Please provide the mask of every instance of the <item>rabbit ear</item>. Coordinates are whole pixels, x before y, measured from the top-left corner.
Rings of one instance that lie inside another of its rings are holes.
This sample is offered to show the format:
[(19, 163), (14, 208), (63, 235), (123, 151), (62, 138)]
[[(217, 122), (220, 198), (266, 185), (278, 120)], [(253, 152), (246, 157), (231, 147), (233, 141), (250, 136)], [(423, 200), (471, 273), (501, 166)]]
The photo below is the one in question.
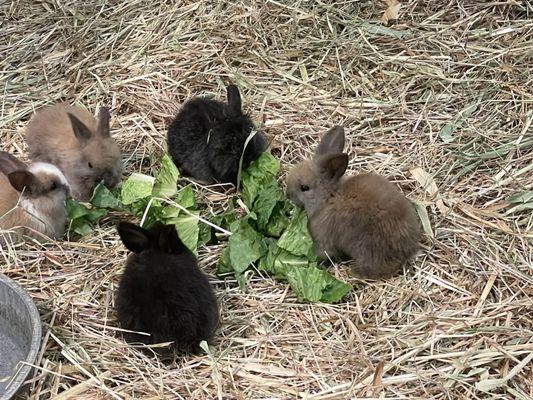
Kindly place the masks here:
[(13, 188), (20, 192), (24, 191), (27, 194), (31, 194), (36, 192), (39, 186), (39, 183), (36, 177), (30, 172), (26, 170), (18, 170), (8, 174), (8, 178)]
[(12, 172), (19, 170), (23, 170), (27, 168), (26, 164), (24, 163), (14, 156), (6, 152), (0, 150), (0, 172), (6, 175)]
[(348, 164), (348, 155), (345, 153), (339, 153), (335, 154), (330, 154), (320, 157), (317, 162), (321, 176), (329, 180), (338, 180), (345, 172), (347, 168)]
[(242, 112), (241, 109), (241, 100), (240, 93), (236, 85), (231, 84), (227, 88), (227, 96), (228, 104), (230, 109), (233, 114), (238, 114)]
[(79, 119), (74, 115), (71, 113), (67, 113), (70, 120), (75, 135), (78, 139), (80, 142), (84, 142), (91, 138), (92, 134), (92, 133), (86, 125)]
[(167, 253), (174, 254), (181, 253), (185, 248), (185, 246), (181, 240), (174, 225), (166, 225), (161, 233), (159, 237), (158, 243), (158, 247), (163, 251)]
[(139, 253), (151, 247), (151, 243), (149, 231), (138, 226), (127, 222), (120, 222), (117, 227), (117, 230), (122, 241), (126, 248), (135, 253)]
[(110, 115), (109, 108), (105, 107), (101, 107), (99, 111), (99, 115), (98, 132), (101, 136), (106, 137), (110, 136)]
[(344, 126), (334, 126), (323, 135), (321, 140), (315, 151), (315, 155), (322, 155), (330, 153), (341, 153), (344, 149), (345, 141)]

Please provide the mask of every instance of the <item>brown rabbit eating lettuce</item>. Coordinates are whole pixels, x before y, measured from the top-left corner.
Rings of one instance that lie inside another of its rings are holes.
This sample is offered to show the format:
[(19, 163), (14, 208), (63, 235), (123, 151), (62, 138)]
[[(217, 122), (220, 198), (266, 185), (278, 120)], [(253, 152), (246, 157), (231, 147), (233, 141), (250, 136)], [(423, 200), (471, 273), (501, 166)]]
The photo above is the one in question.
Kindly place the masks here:
[(365, 278), (384, 278), (392, 276), (414, 257), (418, 250), (421, 237), (421, 228), (413, 206), (397, 187), (382, 176), (373, 173), (345, 176), (348, 163), (348, 155), (343, 152), (345, 140), (344, 129), (340, 126), (336, 126), (324, 134), (312, 159), (304, 161), (294, 167), (290, 172), (287, 183), (287, 194), (296, 205), (304, 207), (309, 218), (309, 228), (319, 254), (326, 254), (331, 257), (346, 257), (352, 260), (352, 269), (355, 275)]
[(107, 187), (114, 187), (120, 182), (122, 171), (121, 152), (111, 136), (109, 127), (110, 117), (109, 111), (105, 106), (100, 109), (98, 122), (86, 108), (60, 103), (40, 109), (31, 120), (26, 132), (26, 138), (31, 160), (46, 162), (56, 165), (65, 174), (71, 189), (72, 197), (79, 201), (89, 201), (94, 189), (101, 180)]

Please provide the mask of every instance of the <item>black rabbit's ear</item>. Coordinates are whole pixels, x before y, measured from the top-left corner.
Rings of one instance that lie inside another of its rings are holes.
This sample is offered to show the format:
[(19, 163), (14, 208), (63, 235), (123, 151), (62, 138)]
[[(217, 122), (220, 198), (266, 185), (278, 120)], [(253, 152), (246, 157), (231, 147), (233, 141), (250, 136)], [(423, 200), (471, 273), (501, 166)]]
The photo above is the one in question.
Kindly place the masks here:
[(118, 232), (121, 240), (127, 249), (135, 253), (139, 253), (151, 247), (151, 243), (149, 231), (136, 225), (126, 222), (120, 222), (117, 227)]
[(101, 107), (99, 113), (98, 133), (102, 136), (106, 137), (110, 136), (110, 113), (109, 108), (105, 107)]
[(319, 168), (319, 171), (322, 177), (328, 180), (336, 180), (340, 179), (345, 172), (347, 168), (348, 164), (348, 155), (345, 153), (340, 153), (336, 154), (329, 154), (322, 156), (317, 160), (317, 164)]
[(321, 140), (315, 151), (316, 156), (322, 155), (330, 153), (341, 153), (344, 149), (345, 143), (345, 139), (344, 128), (341, 126), (334, 126), (323, 135)]
[(162, 230), (158, 240), (158, 247), (163, 251), (170, 254), (177, 254), (182, 252), (186, 248), (180, 238), (174, 225), (166, 225), (163, 230)]
[(88, 127), (79, 119), (74, 115), (71, 113), (67, 113), (72, 125), (73, 131), (76, 137), (79, 141), (83, 143), (90, 139), (92, 135), (92, 133)]
[(236, 85), (231, 84), (227, 88), (227, 97), (229, 108), (233, 114), (238, 114), (242, 112), (241, 109), (241, 100), (240, 93)]

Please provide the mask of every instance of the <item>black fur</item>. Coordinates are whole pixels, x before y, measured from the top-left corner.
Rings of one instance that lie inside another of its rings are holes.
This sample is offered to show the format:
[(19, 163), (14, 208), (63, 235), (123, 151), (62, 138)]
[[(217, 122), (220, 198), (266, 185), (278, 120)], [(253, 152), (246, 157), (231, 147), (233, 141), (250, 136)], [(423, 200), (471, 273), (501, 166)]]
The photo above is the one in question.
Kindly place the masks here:
[[(168, 151), (176, 165), (187, 175), (208, 183), (237, 183), (239, 164), (245, 142), (254, 127), (252, 121), (247, 115), (242, 113), (240, 95), (238, 89), (234, 84), (227, 87), (228, 104), (216, 100), (200, 98), (194, 98), (185, 103), (180, 111), (169, 127), (168, 134)], [(267, 148), (267, 141), (263, 133), (258, 132), (249, 142), (244, 153), (242, 166), (243, 170)]]
[(149, 230), (122, 221), (117, 228), (122, 241), (128, 249), (135, 252), (128, 258), (124, 273), (121, 278), (115, 302), (119, 322), (124, 329), (149, 333), (150, 336), (131, 333), (124, 335), (128, 342), (139, 342), (148, 344), (174, 341), (172, 347), (179, 351), (195, 353), (199, 350), (199, 343), (203, 340), (209, 341), (218, 325), (219, 315), (217, 302), (207, 278), (199, 269), (195, 256), (181, 241), (174, 226), (157, 225)]

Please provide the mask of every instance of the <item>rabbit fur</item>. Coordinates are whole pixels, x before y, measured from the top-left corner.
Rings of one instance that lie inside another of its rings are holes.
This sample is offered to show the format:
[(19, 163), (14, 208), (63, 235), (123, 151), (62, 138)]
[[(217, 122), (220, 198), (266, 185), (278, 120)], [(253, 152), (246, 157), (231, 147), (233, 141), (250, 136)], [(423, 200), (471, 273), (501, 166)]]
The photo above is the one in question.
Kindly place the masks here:
[(198, 344), (203, 340), (210, 341), (219, 321), (219, 315), (217, 302), (206, 276), (200, 271), (195, 256), (181, 241), (174, 226), (158, 224), (148, 230), (127, 222), (121, 222), (117, 228), (122, 242), (133, 253), (128, 257), (125, 270), (120, 281), (115, 303), (119, 321), (122, 327), (128, 330), (147, 333), (151, 336), (132, 333), (125, 336), (127, 341), (149, 344), (173, 341), (173, 349), (184, 352), (195, 352), (199, 350)]
[(380, 175), (369, 173), (352, 176), (344, 176), (348, 163), (348, 155), (343, 152), (345, 139), (343, 126), (336, 126), (326, 133), (317, 147), (313, 158), (300, 163), (291, 170), (287, 179), (287, 195), (297, 205), (305, 208), (309, 218), (309, 229), (319, 253), (334, 257), (346, 257), (352, 259), (352, 269), (355, 275), (364, 278), (384, 278), (393, 275), (417, 253), (421, 236), (421, 228), (413, 206), (397, 187)]
[(72, 196), (79, 201), (89, 201), (95, 187), (101, 180), (107, 187), (114, 187), (120, 182), (122, 171), (121, 153), (117, 145), (111, 136), (109, 127), (110, 117), (109, 111), (105, 106), (100, 109), (98, 122), (84, 107), (71, 106), (65, 103), (60, 103), (45, 107), (39, 110), (31, 120), (26, 131), (26, 140), (28, 144), (29, 155), (32, 160), (52, 163), (63, 171), (71, 187)]
[(205, 183), (237, 183), (240, 160), (242, 154), (242, 170), (253, 161), (267, 148), (267, 142), (263, 133), (257, 131), (247, 144), (243, 155), (243, 150), (246, 140), (255, 128), (250, 117), (242, 112), (240, 92), (235, 85), (228, 85), (227, 90), (227, 104), (213, 99), (199, 98), (194, 98), (185, 103), (169, 127), (168, 134), (168, 151), (176, 165), (181, 169), (183, 173)]
[(67, 219), (66, 199), (69, 194), (69, 188), (66, 178), (58, 168), (51, 164), (39, 162), (27, 165), (9, 153), (0, 150), (0, 229), (8, 231), (4, 235), (0, 235), (0, 242), (4, 243), (8, 238), (11, 242), (17, 235), (40, 239), (44, 236), (53, 239), (58, 239), (63, 236)]

